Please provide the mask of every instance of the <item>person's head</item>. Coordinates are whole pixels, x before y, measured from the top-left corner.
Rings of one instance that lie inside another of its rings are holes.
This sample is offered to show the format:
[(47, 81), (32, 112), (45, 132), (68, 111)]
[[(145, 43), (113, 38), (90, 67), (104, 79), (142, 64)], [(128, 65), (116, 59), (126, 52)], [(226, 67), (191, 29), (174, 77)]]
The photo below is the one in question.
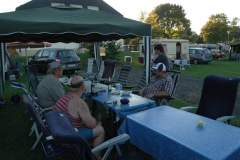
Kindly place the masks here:
[(160, 44), (158, 44), (154, 46), (155, 53), (158, 54), (162, 54), (164, 51), (164, 49), (162, 45)]
[(80, 76), (74, 76), (71, 81), (70, 86), (70, 88), (71, 86), (70, 91), (80, 96), (85, 92), (85, 90), (84, 79)]
[(164, 77), (166, 74), (166, 67), (163, 63), (159, 63), (152, 67), (154, 70), (156, 76), (160, 78)]
[(50, 63), (49, 63), (48, 67), (47, 74), (51, 74), (57, 78), (60, 78), (62, 76), (64, 67), (60, 62), (54, 61)]

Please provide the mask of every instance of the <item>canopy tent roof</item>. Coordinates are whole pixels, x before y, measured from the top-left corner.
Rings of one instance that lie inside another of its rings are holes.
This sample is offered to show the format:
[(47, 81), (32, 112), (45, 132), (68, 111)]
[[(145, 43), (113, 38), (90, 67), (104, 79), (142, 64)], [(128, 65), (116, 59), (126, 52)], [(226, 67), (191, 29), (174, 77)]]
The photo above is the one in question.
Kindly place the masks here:
[(136, 21), (112, 14), (104, 12), (91, 10), (80, 8), (76, 8), (65, 6), (59, 7), (48, 7), (31, 9), (5, 13), (0, 13), (0, 42), (11, 42), (15, 41), (28, 42), (32, 41), (36, 42), (40, 42), (44, 41), (49, 42), (93, 42), (97, 42), (109, 40), (116, 40), (121, 39), (147, 36), (151, 36), (151, 25)]
[(0, 98), (4, 98), (4, 90), (5, 78), (4, 69), (5, 59), (4, 55), (6, 48), (5, 43), (17, 41), (22, 42), (48, 42), (52, 43), (57, 42), (62, 42), (66, 43), (73, 42), (95, 42), (94, 49), (96, 60), (100, 60), (100, 41), (114, 40), (138, 37), (144, 37), (146, 49), (145, 51), (146, 75), (146, 79), (148, 79), (150, 71), (150, 47), (151, 25), (129, 19), (116, 15), (105, 12), (99, 11), (62, 6), (63, 7), (50, 7), (20, 10), (14, 12), (2, 13), (0, 15), (0, 64)]

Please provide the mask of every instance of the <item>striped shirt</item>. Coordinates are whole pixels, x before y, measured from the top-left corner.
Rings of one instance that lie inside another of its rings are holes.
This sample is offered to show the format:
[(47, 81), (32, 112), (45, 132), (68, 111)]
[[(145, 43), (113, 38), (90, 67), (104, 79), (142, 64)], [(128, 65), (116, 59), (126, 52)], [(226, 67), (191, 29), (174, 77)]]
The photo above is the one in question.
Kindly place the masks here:
[(76, 95), (63, 95), (57, 102), (54, 107), (53, 110), (58, 110), (63, 112), (66, 113), (66, 114), (74, 127), (77, 128), (82, 128), (84, 125), (84, 123), (81, 118), (76, 118), (72, 116), (68, 113), (68, 104), (71, 99), (76, 97)]
[(166, 77), (160, 78), (156, 77), (156, 75), (153, 79), (152, 78), (150, 82), (144, 90), (143, 93), (143, 97), (145, 97), (150, 94), (155, 93), (162, 91), (166, 91), (169, 95), (171, 95), (173, 88), (173, 82), (172, 78), (168, 75), (164, 76)]

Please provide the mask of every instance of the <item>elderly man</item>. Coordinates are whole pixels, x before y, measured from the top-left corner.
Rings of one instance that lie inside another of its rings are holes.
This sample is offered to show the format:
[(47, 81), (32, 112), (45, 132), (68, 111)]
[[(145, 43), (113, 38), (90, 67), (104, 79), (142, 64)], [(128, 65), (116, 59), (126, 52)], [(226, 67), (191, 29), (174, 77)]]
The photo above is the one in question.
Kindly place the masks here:
[[(93, 147), (95, 147), (102, 143), (104, 140), (105, 134), (104, 130), (102, 126), (97, 124), (97, 122), (95, 118), (91, 116), (88, 105), (87, 105), (85, 101), (80, 98), (85, 91), (85, 87), (83, 78), (79, 76), (76, 76), (72, 78), (72, 79), (70, 87), (70, 92), (69, 92), (61, 97), (57, 102), (54, 107), (54, 110), (59, 110), (65, 112), (68, 117), (73, 125), (74, 127), (78, 129), (78, 133), (85, 139), (87, 140), (93, 138)], [(98, 152), (94, 154), (98, 159), (102, 159), (101, 156), (101, 152)]]
[(65, 92), (61, 83), (59, 80), (60, 76), (61, 78), (63, 73), (63, 68), (64, 68), (59, 62), (55, 61), (49, 64), (49, 67), (47, 71), (47, 75), (41, 80), (37, 88), (37, 95), (40, 107), (45, 108), (53, 107), (57, 101), (61, 96), (65, 94)]
[(153, 68), (155, 73), (155, 77), (151, 79), (150, 83), (145, 87), (139, 91), (139, 95), (143, 96), (144, 97), (152, 99), (153, 98), (164, 96), (169, 96), (172, 91), (173, 87), (173, 82), (172, 78), (168, 75), (166, 73), (166, 66), (162, 63), (158, 63), (158, 64), (152, 67)]

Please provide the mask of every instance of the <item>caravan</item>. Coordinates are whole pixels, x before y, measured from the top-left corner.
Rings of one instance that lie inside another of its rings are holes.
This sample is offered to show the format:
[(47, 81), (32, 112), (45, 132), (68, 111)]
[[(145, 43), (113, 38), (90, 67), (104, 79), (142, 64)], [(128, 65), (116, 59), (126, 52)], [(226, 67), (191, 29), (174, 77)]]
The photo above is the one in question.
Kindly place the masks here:
[[(167, 56), (169, 58), (173, 60), (176, 59), (181, 59), (181, 54), (186, 54), (186, 55), (189, 60), (189, 40), (183, 39), (152, 39), (151, 42), (151, 58), (152, 60), (156, 58), (157, 56), (154, 52), (154, 46), (157, 44), (162, 44), (162, 45), (164, 48), (165, 53)], [(139, 43), (140, 57), (144, 57), (144, 48), (142, 39)]]

